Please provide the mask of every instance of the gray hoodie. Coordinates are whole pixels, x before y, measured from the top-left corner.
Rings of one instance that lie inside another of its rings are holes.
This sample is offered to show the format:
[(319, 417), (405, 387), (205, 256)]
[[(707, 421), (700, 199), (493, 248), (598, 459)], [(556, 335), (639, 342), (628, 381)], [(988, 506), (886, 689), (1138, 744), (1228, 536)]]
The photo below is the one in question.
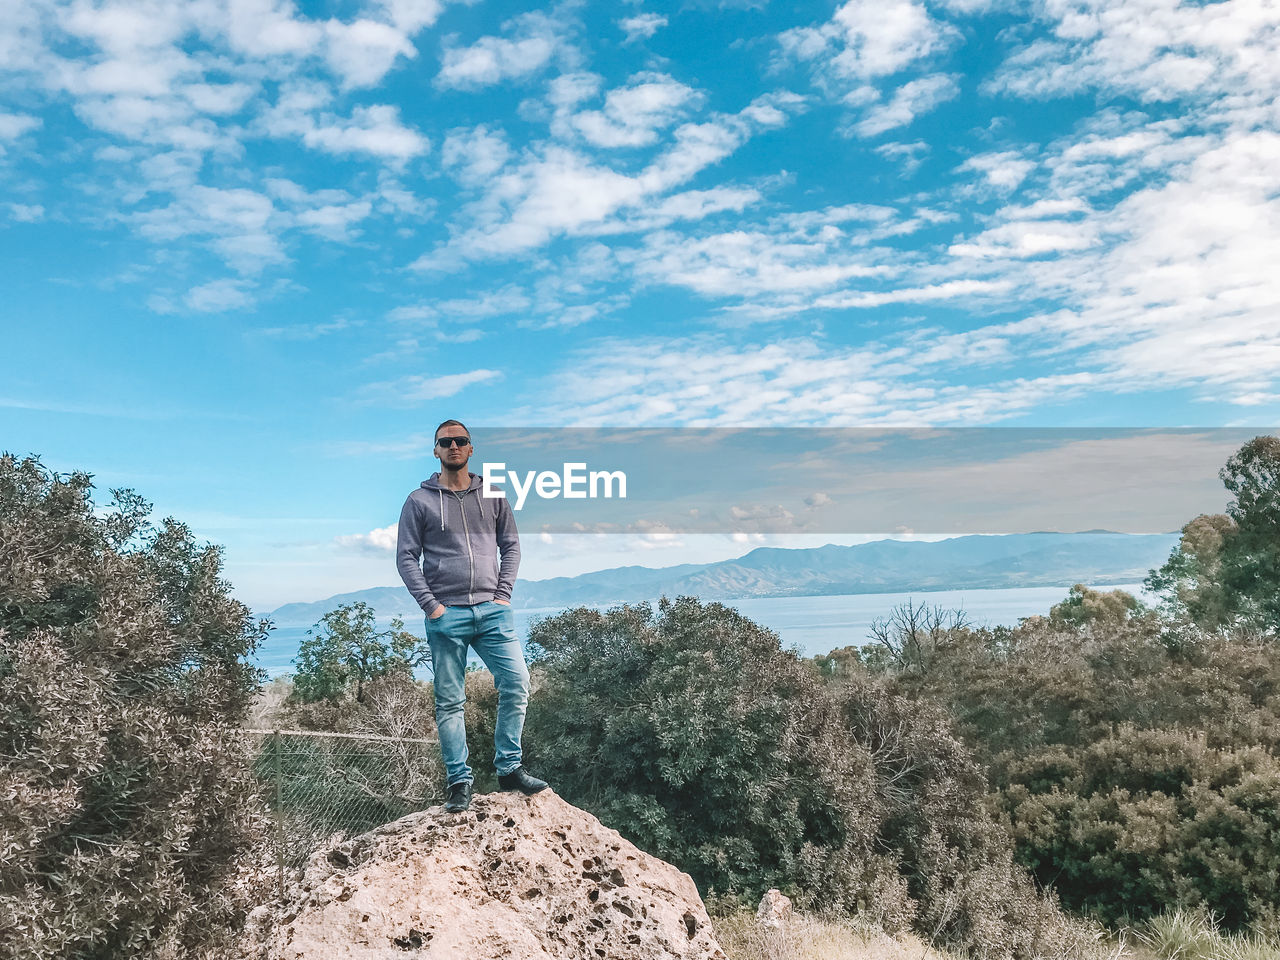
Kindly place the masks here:
[(457, 493), (441, 485), (437, 471), (408, 496), (402, 510), (398, 526), (397, 565), (401, 578), (421, 608), (429, 615), (442, 605), (470, 605), (493, 600), (510, 600), (520, 560), (520, 546), (513, 512), (506, 498), (484, 498), (481, 477), (470, 473), (470, 487)]

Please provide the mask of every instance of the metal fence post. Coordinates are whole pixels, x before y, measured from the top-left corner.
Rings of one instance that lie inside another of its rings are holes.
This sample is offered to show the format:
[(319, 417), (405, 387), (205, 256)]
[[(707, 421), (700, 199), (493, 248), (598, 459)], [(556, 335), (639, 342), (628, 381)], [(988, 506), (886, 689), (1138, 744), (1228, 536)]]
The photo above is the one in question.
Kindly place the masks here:
[(274, 749), (275, 806), (276, 838), (278, 869), (278, 895), (281, 902), (285, 900), (285, 882), (284, 878), (285, 866), (284, 834), (282, 800), (282, 776), (281, 757), (283, 742), (279, 730), (273, 731)]

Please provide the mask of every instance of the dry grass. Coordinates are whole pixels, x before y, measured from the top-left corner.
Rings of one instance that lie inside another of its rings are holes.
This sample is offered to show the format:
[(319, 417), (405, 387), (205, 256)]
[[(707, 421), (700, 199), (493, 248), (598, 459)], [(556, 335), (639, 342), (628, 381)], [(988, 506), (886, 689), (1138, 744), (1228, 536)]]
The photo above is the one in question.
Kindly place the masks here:
[[(932, 946), (910, 932), (891, 937), (873, 924), (854, 918), (832, 919), (796, 913), (786, 927), (779, 930), (767, 930), (758, 925), (752, 912), (744, 909), (713, 918), (715, 934), (730, 960), (964, 960), (961, 956)], [(1070, 956), (1046, 957), (1042, 960), (1280, 960), (1276, 954), (1226, 954), (1211, 957), (1165, 956), (1143, 950), (1121, 940), (1106, 938), (1099, 942), (1084, 944), (1080, 953), (1073, 949)]]
[(956, 960), (954, 955), (931, 948), (912, 934), (904, 934), (897, 938), (891, 937), (878, 928), (855, 920), (827, 920), (816, 916), (795, 914), (787, 925), (778, 930), (766, 930), (758, 925), (752, 912), (744, 910), (713, 919), (713, 926), (719, 942), (731, 960)]
[(1203, 911), (1177, 909), (1147, 921), (1137, 935), (1153, 956), (1162, 960), (1280, 960), (1280, 944), (1269, 942), (1258, 936), (1235, 936), (1222, 932), (1214, 915)]

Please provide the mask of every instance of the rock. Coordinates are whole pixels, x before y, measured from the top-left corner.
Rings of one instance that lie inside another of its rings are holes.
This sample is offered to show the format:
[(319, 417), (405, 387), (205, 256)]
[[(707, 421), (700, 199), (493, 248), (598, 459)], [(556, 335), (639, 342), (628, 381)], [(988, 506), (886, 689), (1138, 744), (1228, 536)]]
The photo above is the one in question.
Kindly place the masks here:
[(756, 919), (759, 924), (770, 929), (776, 929), (782, 927), (790, 919), (792, 912), (792, 904), (789, 898), (781, 894), (777, 888), (768, 890), (762, 898), (757, 910)]
[(264, 943), (269, 960), (370, 960), (376, 958), (558, 960), (726, 960), (691, 877), (641, 851), (593, 817), (546, 790), (529, 798), (513, 792), (476, 796), (469, 811), (450, 815), (437, 806), (317, 851), (310, 859), (289, 922), (277, 925)]

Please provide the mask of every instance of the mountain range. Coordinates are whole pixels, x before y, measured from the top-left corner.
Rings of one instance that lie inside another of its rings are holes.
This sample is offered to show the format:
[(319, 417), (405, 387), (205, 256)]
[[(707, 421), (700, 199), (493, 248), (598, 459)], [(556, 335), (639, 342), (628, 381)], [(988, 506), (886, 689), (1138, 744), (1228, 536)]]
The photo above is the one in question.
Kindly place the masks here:
[[(1141, 581), (1151, 568), (1160, 566), (1178, 542), (1178, 534), (1129, 535), (1100, 530), (1080, 533), (1034, 533), (997, 536), (973, 535), (938, 541), (881, 540), (852, 546), (828, 545), (816, 548), (758, 548), (735, 560), (657, 568), (625, 566), (567, 577), (518, 582), (512, 605), (528, 609), (556, 609), (582, 605), (599, 606), (685, 595), (720, 601), (758, 597), (811, 596), (963, 589), (1063, 586), (1079, 583), (1124, 583)], [(381, 616), (419, 617), (419, 608), (401, 584), (340, 594), (315, 602), (285, 604), (266, 615), (278, 625), (310, 625), (340, 604), (364, 601)]]

